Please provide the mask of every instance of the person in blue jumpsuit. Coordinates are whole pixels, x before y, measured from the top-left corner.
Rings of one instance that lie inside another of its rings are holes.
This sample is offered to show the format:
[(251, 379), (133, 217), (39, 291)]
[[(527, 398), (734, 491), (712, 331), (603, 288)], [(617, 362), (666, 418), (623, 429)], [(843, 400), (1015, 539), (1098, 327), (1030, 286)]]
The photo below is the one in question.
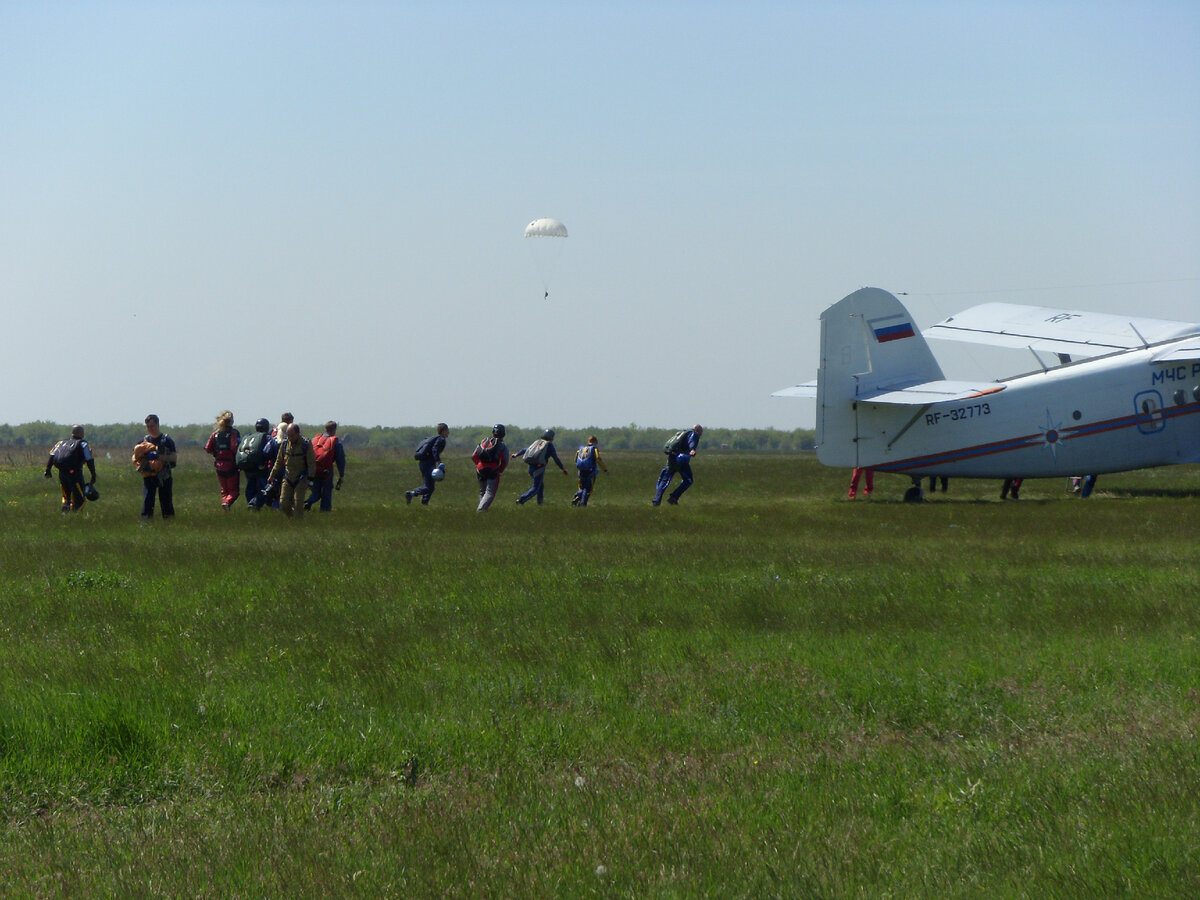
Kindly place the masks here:
[(242, 468), (246, 478), (245, 495), (248, 507), (257, 511), (269, 501), (263, 495), (268, 486), (268, 477), (280, 445), (271, 432), (271, 423), (264, 417), (260, 417), (255, 424), (255, 436), (262, 433), (261, 448), (257, 461), (253, 462), (251, 468)]
[(690, 466), (691, 459), (697, 454), (700, 439), (705, 429), (697, 423), (693, 428), (685, 432), (672, 452), (667, 453), (667, 465), (660, 471), (652, 504), (657, 507), (661, 503), (663, 495), (677, 472), (681, 475), (681, 483), (667, 498), (668, 505), (676, 505), (683, 493), (689, 489), (694, 481)]
[[(564, 476), (568, 474), (557, 454), (553, 443), (555, 436), (555, 430), (548, 429), (541, 435), (541, 441), (545, 441), (545, 450), (541, 462), (525, 460), (529, 463), (528, 469), (532, 482), (531, 487), (516, 500), (517, 504), (522, 505), (527, 501), (535, 497), (538, 505), (542, 505), (544, 493), (544, 476), (550, 460), (554, 461)], [(539, 442), (535, 442), (522, 450), (512, 454), (512, 458), (523, 457)]]
[(406, 503), (410, 503), (414, 497), (419, 497), (422, 505), (427, 505), (435, 490), (437, 482), (433, 476), (434, 470), (441, 466), (441, 453), (445, 448), (449, 431), (447, 423), (438, 423), (435, 434), (424, 439), (417, 447), (415, 453), (423, 483), (421, 487), (405, 492)]

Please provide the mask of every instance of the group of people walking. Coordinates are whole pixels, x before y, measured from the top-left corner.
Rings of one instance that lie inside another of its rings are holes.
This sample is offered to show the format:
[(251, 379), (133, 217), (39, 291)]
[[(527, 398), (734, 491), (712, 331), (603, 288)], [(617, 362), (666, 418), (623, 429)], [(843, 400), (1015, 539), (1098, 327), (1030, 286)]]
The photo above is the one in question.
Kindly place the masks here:
[[(345, 449), (336, 434), (337, 422), (326, 422), (323, 433), (307, 441), (290, 413), (284, 413), (274, 429), (266, 418), (257, 419), (254, 432), (243, 438), (233, 424), (234, 414), (227, 409), (217, 416), (215, 429), (205, 444), (204, 451), (213, 457), (222, 510), (229, 511), (242, 494), (241, 480), (244, 475), (246, 506), (256, 511), (267, 505), (283, 511), (288, 517), (299, 516), (316, 504), (322, 512), (331, 510), (333, 492), (342, 486), (346, 465)], [(145, 418), (146, 434), (133, 449), (132, 462), (142, 482), (142, 520), (152, 519), (156, 504), (165, 520), (175, 516), (173, 490), (178, 454), (173, 438), (161, 430), (159, 417), (152, 413)], [(53, 445), (43, 475), (50, 479), (52, 467), (58, 470), (64, 513), (81, 509), (85, 500), (98, 500), (94, 459), (80, 424), (72, 427), (71, 436)], [(83, 469), (87, 468), (91, 479), (84, 484)]]
[[(316, 504), (322, 512), (332, 509), (333, 492), (341, 489), (345, 475), (346, 459), (335, 421), (325, 422), (324, 433), (307, 440), (291, 413), (285, 413), (273, 428), (267, 418), (257, 419), (254, 432), (243, 437), (234, 425), (234, 413), (225, 409), (216, 418), (215, 427), (203, 448), (213, 459), (222, 510), (229, 511), (243, 495), (252, 511), (271, 506), (297, 519)], [(510, 454), (504, 424), (496, 424), (477, 445), (472, 456), (479, 488), (478, 512), (489, 510), (497, 494), (500, 479), (510, 460), (520, 458), (526, 463), (531, 484), (515, 501), (520, 506), (534, 499), (539, 506), (544, 502), (546, 469), (552, 461), (566, 477), (568, 472), (555, 447), (556, 432), (549, 428), (527, 446)], [(142, 519), (152, 519), (156, 502), (164, 519), (174, 517), (173, 472), (179, 455), (174, 440), (162, 431), (157, 414), (145, 418), (146, 434), (133, 450), (132, 462), (142, 479)], [(54, 444), (43, 475), (50, 479), (52, 469), (58, 468), (64, 513), (82, 508), (86, 499), (98, 499), (95, 464), (81, 425), (73, 426), (70, 437)], [(666, 499), (673, 506), (694, 482), (690, 462), (697, 452), (704, 429), (699, 424), (674, 434), (663, 447), (667, 460), (656, 481), (652, 505), (658, 507), (677, 473), (681, 482)], [(420, 442), (414, 452), (422, 484), (405, 492), (406, 504), (416, 499), (427, 506), (446, 471), (441, 458), (450, 432), (446, 423), (438, 423), (435, 433)], [(608, 472), (594, 433), (574, 454), (578, 485), (571, 501), (572, 506), (588, 506), (599, 472)], [(85, 467), (91, 480), (82, 480)]]
[(217, 416), (216, 428), (205, 444), (204, 451), (213, 456), (223, 510), (229, 511), (239, 498), (241, 476), (246, 476), (245, 498), (248, 507), (257, 511), (268, 505), (280, 509), (289, 517), (300, 517), (315, 504), (324, 513), (332, 509), (333, 491), (341, 489), (345, 474), (346, 462), (344, 447), (337, 435), (337, 422), (331, 420), (325, 423), (324, 432), (309, 439), (304, 438), (300, 426), (289, 412), (282, 413), (280, 422), (272, 429), (267, 418), (259, 418), (255, 424), (255, 431), (243, 438), (233, 424), (234, 414), (228, 409)]
[[(553, 461), (565, 477), (568, 473), (558, 454), (554, 442), (557, 433), (552, 429), (545, 430), (539, 438), (520, 450), (510, 453), (505, 441), (506, 427), (502, 424), (495, 424), (491, 431), (491, 435), (480, 441), (472, 455), (479, 487), (479, 502), (476, 511), (483, 512), (490, 508), (496, 496), (500, 477), (511, 459), (521, 458), (527, 466), (532, 485), (515, 500), (520, 506), (532, 499), (540, 506), (544, 500), (544, 476), (549, 463)], [(573, 506), (586, 506), (593, 491), (598, 471), (609, 472), (600, 455), (598, 438), (593, 434), (576, 452), (575, 464), (578, 475), (578, 488), (571, 502)]]

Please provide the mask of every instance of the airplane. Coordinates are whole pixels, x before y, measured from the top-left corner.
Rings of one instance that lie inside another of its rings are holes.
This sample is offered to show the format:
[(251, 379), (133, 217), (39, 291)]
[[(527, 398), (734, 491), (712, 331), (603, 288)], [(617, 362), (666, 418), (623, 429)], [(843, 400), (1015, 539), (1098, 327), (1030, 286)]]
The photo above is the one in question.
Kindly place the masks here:
[[(777, 391), (773, 396), (817, 399), (816, 444), (818, 458), (824, 465), (908, 474), (913, 482), (904, 499), (920, 501), (922, 477), (1021, 478), (1094, 475), (1165, 465), (1200, 462), (1200, 324), (1000, 303), (982, 303), (937, 323), (922, 333), (906, 308), (892, 293), (866, 286), (829, 307), (821, 315), (821, 360), (816, 381)], [(1031, 349), (1041, 366), (1035, 372), (993, 381), (947, 381), (925, 337)], [(1038, 351), (1056, 354), (1053, 366), (1045, 364)]]

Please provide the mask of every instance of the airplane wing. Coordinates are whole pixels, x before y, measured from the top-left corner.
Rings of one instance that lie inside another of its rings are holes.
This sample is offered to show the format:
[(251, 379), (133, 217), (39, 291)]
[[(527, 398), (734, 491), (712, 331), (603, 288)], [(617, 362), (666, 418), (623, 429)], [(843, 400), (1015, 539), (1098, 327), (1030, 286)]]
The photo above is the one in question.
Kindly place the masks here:
[(923, 332), (925, 337), (1069, 354), (1073, 357), (1091, 357), (1200, 334), (1200, 324), (1002, 303), (986, 303), (968, 309), (931, 326)]
[(793, 387), (784, 388), (772, 393), (770, 396), (775, 397), (782, 397), (816, 399), (817, 381), (813, 380)]
[(1155, 363), (1168, 362), (1200, 361), (1200, 341), (1187, 342), (1166, 349), (1152, 357), (1151, 362)]
[(857, 396), (858, 401), (897, 406), (920, 406), (949, 401), (971, 401), (997, 393), (1005, 389), (1006, 385), (993, 382), (989, 383), (954, 381), (931, 381), (896, 389), (887, 389), (874, 393), (868, 393)]

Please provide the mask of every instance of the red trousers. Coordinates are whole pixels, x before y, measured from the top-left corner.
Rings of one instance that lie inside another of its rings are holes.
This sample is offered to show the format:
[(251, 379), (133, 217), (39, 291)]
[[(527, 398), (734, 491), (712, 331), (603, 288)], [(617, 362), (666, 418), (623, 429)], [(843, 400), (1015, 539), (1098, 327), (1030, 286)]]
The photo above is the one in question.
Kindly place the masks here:
[(223, 474), (217, 471), (217, 476), (222, 498), (222, 504), (225, 506), (231, 506), (238, 499), (240, 492), (240, 473), (236, 468), (227, 474)]
[(855, 467), (853, 471), (848, 496), (853, 497), (856, 495), (861, 476), (865, 473), (865, 495), (871, 494), (873, 490), (873, 477), (874, 473), (872, 468), (859, 468)]

